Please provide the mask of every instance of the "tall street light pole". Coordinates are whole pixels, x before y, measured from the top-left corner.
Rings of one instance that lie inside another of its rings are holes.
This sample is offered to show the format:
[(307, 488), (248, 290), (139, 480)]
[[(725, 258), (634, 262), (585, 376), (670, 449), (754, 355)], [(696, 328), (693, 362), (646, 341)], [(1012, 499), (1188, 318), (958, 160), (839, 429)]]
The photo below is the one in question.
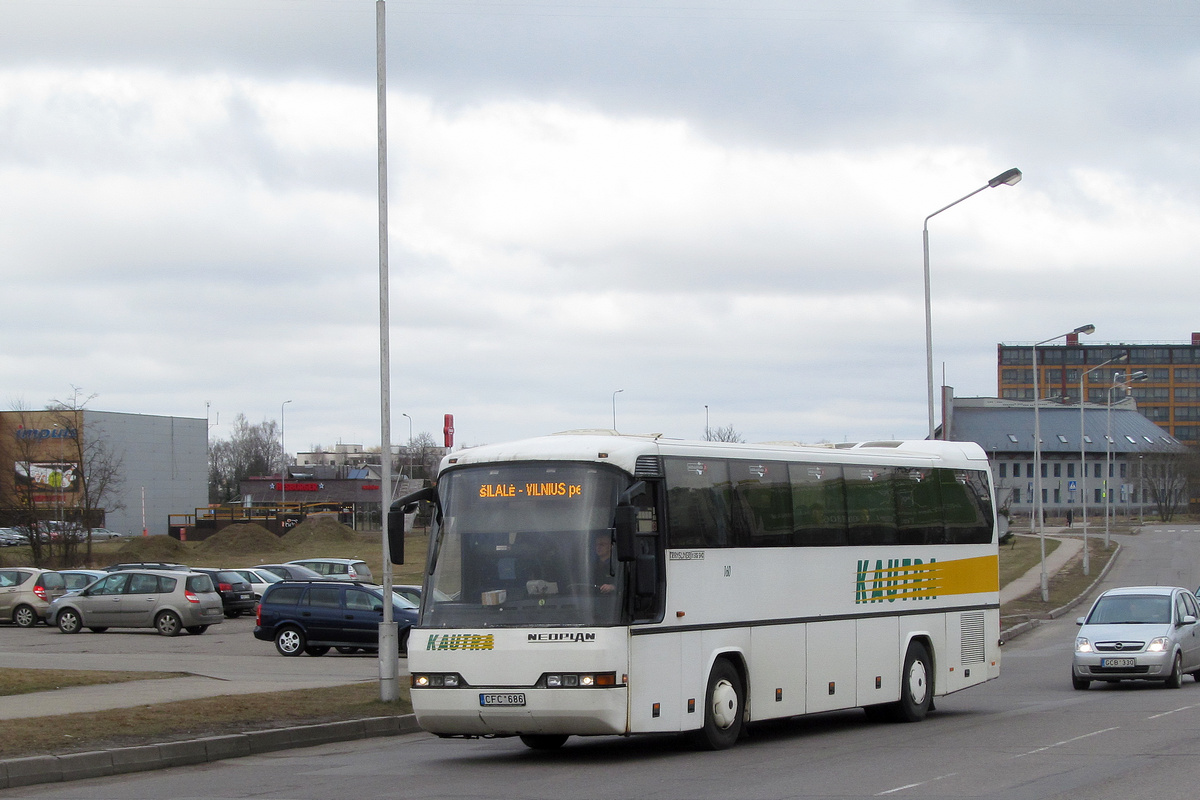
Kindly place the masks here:
[(928, 225), (930, 219), (954, 206), (987, 189), (1005, 185), (1013, 186), (1022, 179), (1022, 172), (1014, 167), (994, 177), (983, 186), (927, 216), (924, 221), (923, 236), (924, 260), (924, 290), (928, 403), (928, 419), (929, 439), (933, 439), (935, 428), (934, 401), (934, 376), (932, 342), (929, 242)]
[(1080, 491), (1083, 533), (1083, 575), (1090, 576), (1090, 560), (1088, 544), (1087, 501), (1087, 475), (1085, 418), (1085, 380), (1087, 375), (1113, 363), (1126, 361), (1128, 357), (1127, 353), (1102, 363), (1090, 369), (1083, 371), (1080, 375), (1080, 453), (1081, 478)]
[(286, 503), (286, 472), (287, 470), (286, 459), (284, 412), (287, 404), (293, 401), (288, 399), (281, 404), (280, 432), (281, 434), (281, 468), (280, 472), (281, 508)]
[(1033, 510), (1040, 542), (1041, 556), (1040, 584), (1043, 603), (1049, 601), (1048, 580), (1045, 559), (1045, 543), (1043, 519), (1041, 476), (1041, 444), (1039, 411), (1040, 399), (1040, 372), (1037, 359), (1037, 347), (1072, 334), (1092, 334), (1096, 326), (1089, 324), (1075, 328), (1072, 332), (1063, 333), (1034, 344), (1032, 348), (1034, 388), (1034, 505)]
[(615, 433), (617, 431), (616, 414), (616, 404), (615, 406), (616, 395), (624, 391), (624, 389), (614, 390), (612, 397), (613, 429)]
[(392, 599), (393, 567), (390, 556), (388, 516), (392, 499), (391, 445), (389, 275), (388, 242), (386, 89), (386, 48), (385, 25), (386, 8), (384, 0), (376, 0), (377, 121), (377, 182), (378, 206), (379, 290), (381, 451), (381, 538), (383, 561), (383, 618), (379, 625), (378, 650), (381, 702), (396, 702), (399, 698), (399, 659), (398, 627), (394, 619)]

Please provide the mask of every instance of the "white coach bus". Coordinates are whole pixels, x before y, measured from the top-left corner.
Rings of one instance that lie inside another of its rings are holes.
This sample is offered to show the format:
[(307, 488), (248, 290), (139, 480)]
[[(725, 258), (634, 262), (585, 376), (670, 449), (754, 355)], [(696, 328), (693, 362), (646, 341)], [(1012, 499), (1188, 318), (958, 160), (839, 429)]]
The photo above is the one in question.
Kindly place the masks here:
[(589, 432), (573, 432), (452, 453), (443, 460), (435, 486), (402, 499), (392, 508), (393, 561), (402, 562), (402, 514), (424, 499), (436, 504), (419, 620), (407, 643), (417, 723), (438, 736), (519, 737), (533, 749), (558, 748), (571, 735), (690, 732), (700, 746), (716, 749), (732, 746), (749, 722), (862, 706), (871, 718), (920, 721), (935, 698), (999, 676), (998, 548), (992, 484), (985, 453), (975, 444), (934, 441), (886, 441), (834, 446), (750, 445)]

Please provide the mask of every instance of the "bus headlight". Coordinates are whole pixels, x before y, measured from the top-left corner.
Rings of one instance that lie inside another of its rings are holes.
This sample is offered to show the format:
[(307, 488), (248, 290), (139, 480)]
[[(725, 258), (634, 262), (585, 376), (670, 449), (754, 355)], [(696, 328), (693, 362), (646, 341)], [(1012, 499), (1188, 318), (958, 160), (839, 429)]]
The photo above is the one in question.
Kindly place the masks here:
[(536, 685), (537, 687), (552, 688), (589, 688), (618, 686), (615, 672), (604, 672), (602, 673), (548, 673), (543, 675)]
[(462, 688), (468, 686), (458, 673), (416, 673), (411, 675), (411, 687), (416, 688)]

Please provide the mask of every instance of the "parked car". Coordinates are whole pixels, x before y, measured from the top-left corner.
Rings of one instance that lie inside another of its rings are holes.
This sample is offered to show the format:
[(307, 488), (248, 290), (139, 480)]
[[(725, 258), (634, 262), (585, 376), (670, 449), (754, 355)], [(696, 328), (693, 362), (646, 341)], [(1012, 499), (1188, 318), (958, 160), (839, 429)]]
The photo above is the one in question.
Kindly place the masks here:
[(253, 612), (256, 604), (256, 599), (249, 583), (239, 574), (234, 571), (205, 568), (193, 568), (193, 572), (205, 574), (210, 576), (222, 600), (224, 614), (227, 618), (232, 619), (239, 617), (244, 613)]
[(124, 538), (128, 535), (105, 528), (95, 528), (91, 530), (91, 535), (94, 540), (113, 540), (117, 539)]
[(147, 569), (152, 569), (166, 571), (170, 571), (189, 572), (191, 568), (186, 565), (168, 562), (132, 562), (130, 563), (119, 563), (110, 565), (104, 568), (108, 572), (112, 572), (128, 570)]
[(47, 620), (51, 603), (66, 592), (62, 577), (57, 572), (36, 568), (0, 568), (0, 619), (10, 620), (20, 627), (29, 628), (41, 621)]
[(97, 633), (113, 628), (153, 627), (162, 635), (175, 637), (182, 629), (192, 634), (202, 634), (212, 625), (222, 622), (224, 614), (220, 595), (208, 574), (138, 569), (111, 573), (79, 592), (61, 597), (51, 604), (47, 619), (64, 633), (75, 634), (85, 627)]
[(0, 547), (16, 546), (28, 544), (28, 537), (14, 528), (4, 527), (0, 529)]
[(274, 573), (262, 568), (242, 568), (230, 570), (239, 574), (250, 584), (255, 600), (260, 599), (262, 594), (268, 586), (283, 579)]
[(104, 577), (110, 574), (106, 571), (93, 569), (72, 569), (58, 571), (63, 578), (67, 592), (76, 592), (86, 587), (99, 578)]
[(305, 566), (294, 564), (267, 564), (258, 566), (254, 569), (269, 571), (284, 580), (325, 580), (326, 577)]
[(306, 567), (330, 579), (374, 583), (374, 579), (367, 564), (362, 559), (332, 558), (311, 558), (290, 561), (286, 563)]
[[(332, 647), (345, 655), (360, 650), (378, 650), (378, 629), (383, 613), (383, 592), (379, 587), (358, 582), (309, 581), (282, 581), (269, 587), (259, 603), (254, 634), (257, 639), (274, 642), (278, 652), (286, 657), (306, 653), (312, 656), (323, 656)], [(393, 618), (397, 622), (400, 652), (406, 653), (409, 632), (417, 619), (417, 607), (400, 595), (393, 593)]]
[(1080, 629), (1076, 638), (1072, 669), (1072, 681), (1075, 689), (1086, 690), (1092, 681), (1148, 680), (1165, 682), (1169, 688), (1179, 688), (1186, 673), (1200, 680), (1200, 606), (1193, 592), (1180, 587), (1140, 586), (1107, 590), (1097, 599), (1086, 616), (1076, 619)]

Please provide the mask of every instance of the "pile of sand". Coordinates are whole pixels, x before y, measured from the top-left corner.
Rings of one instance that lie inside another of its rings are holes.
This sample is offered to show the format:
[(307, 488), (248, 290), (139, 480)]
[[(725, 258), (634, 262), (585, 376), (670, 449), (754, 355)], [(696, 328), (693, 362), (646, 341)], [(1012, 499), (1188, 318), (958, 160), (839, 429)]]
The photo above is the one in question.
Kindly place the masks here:
[(277, 536), (258, 523), (239, 523), (228, 526), (216, 534), (197, 543), (196, 552), (234, 556), (251, 555), (280, 552), (287, 549)]
[(117, 551), (116, 556), (116, 562), (179, 562), (187, 556), (188, 550), (184, 544), (178, 540), (166, 535), (155, 535), (147, 537), (135, 537)]
[(309, 517), (282, 537), (288, 548), (311, 548), (316, 545), (357, 543), (361, 540), (354, 530), (342, 523), (332, 516), (316, 515)]

